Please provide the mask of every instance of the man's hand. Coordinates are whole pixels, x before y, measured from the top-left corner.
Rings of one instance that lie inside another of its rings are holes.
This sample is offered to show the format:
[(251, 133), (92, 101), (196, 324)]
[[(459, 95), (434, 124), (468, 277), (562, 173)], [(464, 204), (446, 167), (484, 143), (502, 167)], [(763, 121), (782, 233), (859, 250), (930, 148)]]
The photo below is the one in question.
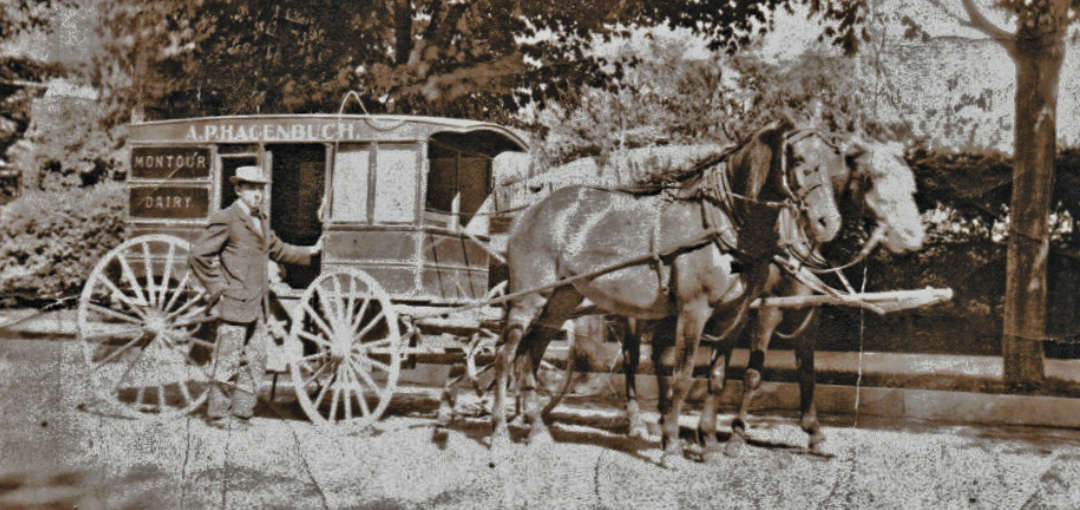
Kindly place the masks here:
[(310, 246), (309, 249), (310, 255), (313, 256), (322, 252), (324, 243), (324, 238), (325, 234), (323, 234), (314, 245)]

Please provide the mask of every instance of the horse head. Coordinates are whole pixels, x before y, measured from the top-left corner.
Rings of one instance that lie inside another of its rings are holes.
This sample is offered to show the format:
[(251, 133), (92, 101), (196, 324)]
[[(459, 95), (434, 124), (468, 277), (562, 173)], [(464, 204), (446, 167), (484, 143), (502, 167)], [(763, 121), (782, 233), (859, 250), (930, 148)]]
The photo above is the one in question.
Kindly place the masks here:
[(809, 237), (809, 241), (816, 245), (831, 241), (840, 232), (841, 218), (830, 181), (833, 174), (842, 171), (846, 163), (843, 155), (831, 141), (813, 131), (796, 129), (789, 121), (781, 120), (769, 124), (755, 132), (753, 136), (731, 155), (729, 167), (733, 193), (749, 198), (749, 207), (753, 207), (753, 201), (778, 203), (785, 205), (780, 212), (780, 222), (792, 222)]
[(852, 147), (848, 157), (850, 173), (847, 179), (834, 178), (834, 185), (842, 187), (842, 192), (850, 193), (853, 201), (873, 216), (876, 226), (868, 246), (881, 242), (890, 252), (898, 254), (915, 251), (921, 248), (925, 237), (925, 232), (914, 198), (916, 187), (913, 173), (903, 157), (904, 149), (900, 142), (884, 142), (855, 139), (850, 142)]

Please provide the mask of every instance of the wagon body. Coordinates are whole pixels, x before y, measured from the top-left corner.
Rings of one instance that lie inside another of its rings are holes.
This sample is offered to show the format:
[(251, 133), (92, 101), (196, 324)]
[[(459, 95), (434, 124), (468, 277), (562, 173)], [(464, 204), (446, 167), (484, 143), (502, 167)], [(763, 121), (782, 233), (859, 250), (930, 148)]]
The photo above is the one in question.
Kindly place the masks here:
[[(279, 265), (272, 271), (271, 370), (288, 371), (304, 409), (316, 422), (352, 421), (366, 424), (379, 416), (394, 389), (400, 364), (440, 349), (419, 344), (480, 329), (497, 314), (498, 308), (477, 309), (457, 321), (412, 321), (411, 317), (484, 300), (492, 289), (490, 242), (493, 220), (500, 211), (493, 192), (493, 160), (502, 152), (527, 150), (523, 137), (506, 128), (486, 122), (430, 117), (383, 115), (253, 115), (152, 121), (130, 125), (131, 166), (127, 182), (127, 217), (132, 237), (100, 261), (80, 297), (79, 328), (88, 363), (105, 383), (100, 392), (137, 417), (187, 413), (200, 406), (212, 379), (212, 313), (201, 288), (187, 270), (187, 249), (206, 227), (209, 217), (237, 199), (229, 179), (241, 165), (260, 165), (271, 180), (265, 201), (271, 228), (284, 242), (308, 246), (323, 237), (325, 248), (312, 266)], [(375, 403), (364, 396), (374, 392)]]
[(381, 283), (394, 301), (446, 305), (482, 298), (488, 290), (490, 215), (496, 211), (492, 191), (492, 161), (501, 151), (526, 151), (526, 142), (512, 131), (491, 123), (442, 118), (380, 115), (255, 115), (157, 121), (131, 125), (129, 141), (132, 147), (128, 216), (134, 236), (154, 233), (169, 234), (192, 242), (206, 225), (207, 217), (236, 199), (228, 180), (238, 166), (253, 164), (263, 167), (271, 179), (268, 201), (271, 227), (286, 243), (312, 244), (325, 232), (325, 248), (318, 268), (285, 267), (283, 296), (294, 297), (322, 271), (343, 267), (361, 268)]

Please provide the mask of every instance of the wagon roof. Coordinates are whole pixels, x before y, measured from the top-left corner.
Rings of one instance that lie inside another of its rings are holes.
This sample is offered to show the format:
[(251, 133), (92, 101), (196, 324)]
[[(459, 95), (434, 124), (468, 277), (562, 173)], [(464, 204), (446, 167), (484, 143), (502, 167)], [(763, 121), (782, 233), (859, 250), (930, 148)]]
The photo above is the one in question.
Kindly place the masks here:
[[(497, 124), (483, 121), (427, 116), (399, 115), (319, 114), (257, 114), (247, 115), (200, 117), (149, 121), (131, 124), (131, 140), (141, 142), (204, 142), (313, 141), (398, 139), (426, 139), (433, 134), (446, 132), (465, 133), (484, 131), (494, 132), (506, 139), (514, 150), (527, 150), (528, 144), (525, 139), (513, 130)], [(208, 128), (217, 125), (244, 126), (248, 131), (231, 129), (227, 138), (223, 132)], [(350, 125), (347, 136), (331, 128), (323, 130), (323, 126), (333, 126), (339, 123)], [(315, 126), (303, 132), (290, 130), (293, 125)], [(266, 132), (265, 125), (283, 126), (273, 133)], [(254, 132), (249, 129), (259, 127)]]

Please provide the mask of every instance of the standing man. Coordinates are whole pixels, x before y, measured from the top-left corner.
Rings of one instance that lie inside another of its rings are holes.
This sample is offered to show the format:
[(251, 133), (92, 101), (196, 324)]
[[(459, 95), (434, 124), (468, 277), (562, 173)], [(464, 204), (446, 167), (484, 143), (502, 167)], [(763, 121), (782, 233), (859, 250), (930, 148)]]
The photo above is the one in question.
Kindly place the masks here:
[[(322, 250), (322, 238), (312, 247), (302, 247), (288, 244), (280, 240), (270, 229), (263, 205), (268, 181), (259, 166), (240, 166), (231, 180), (239, 197), (228, 207), (211, 216), (207, 229), (192, 247), (188, 261), (190, 269), (206, 288), (211, 305), (218, 303), (219, 319), (213, 369), (214, 379), (210, 387), (207, 415), (212, 425), (224, 427), (228, 410), (244, 423), (252, 417), (256, 400), (258, 385), (266, 370), (267, 352), (265, 325), (268, 308), (269, 282), (267, 258), (291, 264), (309, 265), (312, 257)], [(231, 388), (231, 403), (225, 392), (225, 388)]]

